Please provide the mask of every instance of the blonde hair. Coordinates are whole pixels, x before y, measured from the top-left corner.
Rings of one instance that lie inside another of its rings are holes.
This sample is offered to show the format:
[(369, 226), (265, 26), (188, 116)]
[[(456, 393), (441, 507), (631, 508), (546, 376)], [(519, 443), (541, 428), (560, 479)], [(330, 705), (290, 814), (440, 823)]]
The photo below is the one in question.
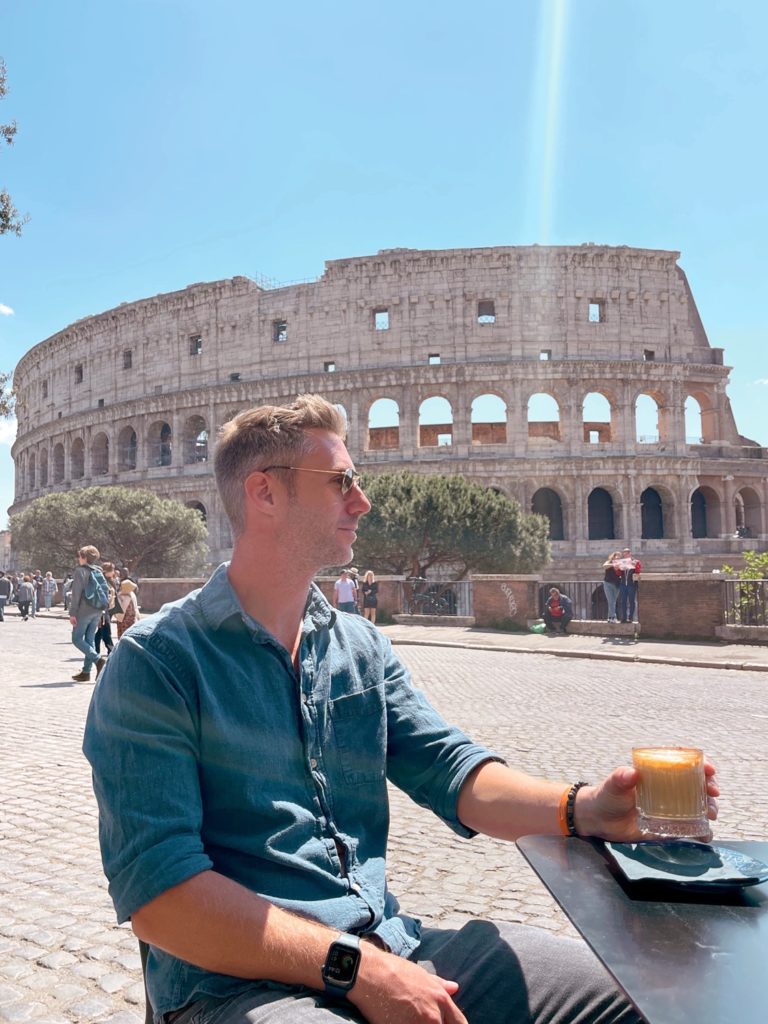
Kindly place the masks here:
[(217, 486), (234, 536), (239, 536), (245, 528), (244, 503), (244, 482), (250, 474), (275, 463), (293, 464), (312, 450), (312, 443), (305, 433), (313, 429), (322, 429), (334, 433), (342, 439), (346, 438), (346, 420), (339, 408), (317, 394), (303, 394), (288, 406), (263, 406), (240, 413), (220, 429), (214, 456), (214, 469)]

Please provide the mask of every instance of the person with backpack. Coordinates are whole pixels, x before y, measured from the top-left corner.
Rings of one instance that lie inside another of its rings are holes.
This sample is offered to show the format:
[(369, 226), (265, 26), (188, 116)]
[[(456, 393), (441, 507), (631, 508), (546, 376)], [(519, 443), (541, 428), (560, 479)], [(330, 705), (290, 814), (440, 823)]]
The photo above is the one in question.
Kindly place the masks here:
[(83, 670), (71, 677), (74, 682), (90, 682), (91, 670), (95, 665), (97, 678), (106, 661), (105, 657), (100, 657), (94, 646), (95, 635), (102, 615), (109, 606), (109, 588), (102, 571), (96, 563), (101, 558), (97, 548), (90, 544), (79, 549), (78, 554), (79, 566), (75, 569), (70, 598), (70, 622), (73, 628), (72, 642), (75, 647), (84, 654)]

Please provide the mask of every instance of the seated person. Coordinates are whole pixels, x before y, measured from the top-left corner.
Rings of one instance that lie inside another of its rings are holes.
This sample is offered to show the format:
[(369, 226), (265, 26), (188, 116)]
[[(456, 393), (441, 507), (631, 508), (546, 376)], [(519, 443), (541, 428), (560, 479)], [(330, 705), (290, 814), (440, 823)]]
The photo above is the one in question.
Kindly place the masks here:
[(99, 806), (102, 856), (118, 918), (150, 945), (146, 980), (157, 1024), (338, 1024), (345, 1020), (375, 1024), (492, 1024), (510, 1021), (637, 1023), (637, 1014), (584, 943), (514, 924), (473, 920), (460, 929), (426, 928), (403, 911), (387, 885), (388, 779), (466, 838), (479, 832), (507, 840), (529, 833), (585, 834), (626, 841), (639, 838), (634, 800), (637, 771), (619, 767), (597, 785), (544, 781), (506, 766), (500, 757), (448, 724), (413, 685), (386, 638), (364, 617), (336, 612), (311, 581), (320, 568), (350, 563), (359, 520), (371, 509), (343, 441), (345, 422), (338, 409), (318, 396), (302, 396), (290, 407), (265, 407), (241, 413), (223, 427), (215, 452), (216, 481), (235, 537), (232, 561), (218, 568), (204, 587), (136, 624), (115, 647), (92, 698), (84, 742)]
[(552, 631), (565, 633), (569, 622), (573, 617), (572, 600), (565, 594), (553, 587), (550, 591), (545, 606), (543, 617), (547, 628)]

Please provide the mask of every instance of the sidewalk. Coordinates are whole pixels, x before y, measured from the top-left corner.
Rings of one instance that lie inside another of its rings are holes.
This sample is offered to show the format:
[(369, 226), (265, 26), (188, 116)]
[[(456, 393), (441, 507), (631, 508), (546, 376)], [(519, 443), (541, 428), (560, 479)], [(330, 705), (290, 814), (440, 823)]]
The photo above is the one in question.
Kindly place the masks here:
[(577, 635), (553, 636), (531, 633), (506, 633), (490, 630), (445, 626), (393, 625), (379, 627), (394, 645), (414, 645), (459, 648), (527, 654), (547, 654), (559, 657), (601, 660), (611, 660), (701, 668), (711, 668), (768, 672), (768, 645), (742, 645), (713, 642), (687, 642), (636, 640), (624, 637), (598, 637)]

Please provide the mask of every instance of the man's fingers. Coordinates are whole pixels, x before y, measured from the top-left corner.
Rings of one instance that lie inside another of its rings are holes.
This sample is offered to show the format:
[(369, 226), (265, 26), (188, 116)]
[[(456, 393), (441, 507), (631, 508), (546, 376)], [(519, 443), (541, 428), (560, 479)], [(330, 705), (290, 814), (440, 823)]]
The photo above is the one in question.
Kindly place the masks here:
[(458, 991), (459, 987), (457, 982), (442, 978), (438, 976), (437, 979), (441, 984), (447, 993), (452, 996)]

